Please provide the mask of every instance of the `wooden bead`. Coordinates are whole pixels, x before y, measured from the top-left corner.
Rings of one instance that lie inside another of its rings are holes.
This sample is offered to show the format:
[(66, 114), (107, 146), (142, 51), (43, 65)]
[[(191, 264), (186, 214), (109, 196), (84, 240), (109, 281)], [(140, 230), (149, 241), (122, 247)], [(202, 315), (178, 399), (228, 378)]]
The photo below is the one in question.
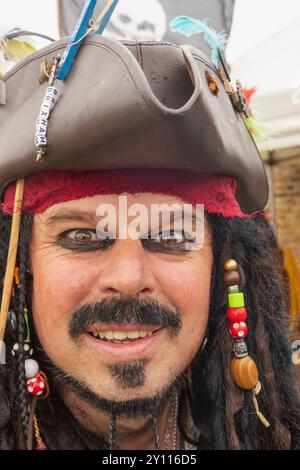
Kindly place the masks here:
[(240, 280), (240, 276), (238, 272), (234, 270), (235, 271), (225, 271), (223, 278), (224, 283), (228, 286), (232, 285), (236, 285), (239, 284)]
[(224, 269), (228, 271), (233, 271), (237, 269), (238, 265), (236, 261), (232, 259), (227, 260), (224, 264)]
[(236, 383), (241, 389), (246, 390), (252, 390), (257, 386), (258, 382), (258, 370), (256, 365), (252, 358), (247, 356), (240, 359), (234, 358), (231, 363), (231, 372), (234, 379)]

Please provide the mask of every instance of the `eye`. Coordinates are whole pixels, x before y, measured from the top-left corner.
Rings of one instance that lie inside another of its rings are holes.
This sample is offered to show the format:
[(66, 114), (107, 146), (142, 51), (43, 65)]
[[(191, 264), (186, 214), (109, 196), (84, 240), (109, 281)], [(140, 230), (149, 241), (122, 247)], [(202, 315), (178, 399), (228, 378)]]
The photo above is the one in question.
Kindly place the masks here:
[(158, 233), (160, 234), (154, 235), (155, 240), (159, 241), (157, 242), (162, 242), (166, 241), (174, 244), (187, 241), (189, 239), (191, 239), (187, 237), (188, 234), (182, 230), (169, 230), (171, 231), (168, 231)]
[(174, 231), (167, 232), (163, 232), (159, 233), (158, 237), (158, 241), (167, 241), (173, 243), (178, 243), (184, 240), (184, 234), (182, 231), (176, 230), (172, 230)]
[(79, 242), (95, 241), (99, 241), (99, 239), (97, 236), (96, 231), (85, 229), (76, 229), (78, 230), (73, 230), (66, 232), (65, 231), (65, 236), (70, 239)]
[(59, 238), (57, 243), (64, 248), (75, 251), (85, 251), (102, 250), (106, 249), (111, 246), (114, 242), (114, 240), (108, 238), (102, 239), (97, 235), (96, 230), (86, 229), (74, 229), (65, 232), (61, 234)]
[(189, 243), (193, 242), (193, 238), (188, 234), (181, 230), (170, 230), (170, 232), (159, 232), (161, 233), (151, 235), (151, 237), (142, 240), (144, 247), (151, 251), (172, 252), (176, 253), (182, 252), (186, 252), (186, 243), (189, 242)]

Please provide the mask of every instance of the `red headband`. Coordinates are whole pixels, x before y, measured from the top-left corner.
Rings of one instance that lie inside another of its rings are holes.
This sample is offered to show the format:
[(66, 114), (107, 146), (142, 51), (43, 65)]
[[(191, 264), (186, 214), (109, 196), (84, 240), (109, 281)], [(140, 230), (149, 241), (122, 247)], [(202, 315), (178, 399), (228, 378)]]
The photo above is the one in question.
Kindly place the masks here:
[[(124, 170), (82, 171), (55, 171), (43, 172), (26, 178), (23, 206), (23, 211), (33, 215), (42, 212), (49, 207), (55, 204), (97, 195), (147, 192), (165, 194), (180, 197), (184, 202), (194, 204), (204, 204), (204, 211), (211, 213), (216, 213), (227, 217), (234, 216), (248, 218), (252, 215), (243, 214), (235, 197), (236, 181), (233, 177), (217, 175), (210, 175), (185, 171), (171, 170), (132, 169)], [(4, 213), (11, 215), (13, 211), (15, 188), (15, 183), (11, 183), (6, 190), (2, 208)]]

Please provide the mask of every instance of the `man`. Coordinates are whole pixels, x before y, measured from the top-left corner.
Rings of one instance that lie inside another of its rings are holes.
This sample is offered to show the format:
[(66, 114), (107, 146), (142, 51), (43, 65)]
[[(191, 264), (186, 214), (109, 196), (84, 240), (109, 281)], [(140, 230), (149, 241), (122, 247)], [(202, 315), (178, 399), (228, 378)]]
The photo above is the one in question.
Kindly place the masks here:
[[(67, 40), (61, 40), (24, 61), (4, 77), (8, 99), (0, 114), (2, 212), (1, 217), (1, 275), (4, 279), (1, 318), (5, 324), (5, 300), (9, 291), (8, 322), (5, 337), (7, 364), (1, 366), (1, 405), (0, 444), (2, 449), (286, 449), (300, 446), (300, 410), (284, 317), (288, 309), (271, 254), (277, 243), (271, 227), (261, 212), (267, 199), (267, 182), (260, 156), (241, 116), (248, 111), (243, 96), (232, 89), (222, 63), (218, 71), (200, 51), (162, 43), (123, 43), (99, 37), (86, 39), (66, 81), (46, 87), (45, 76), (53, 80)], [(17, 258), (14, 268), (11, 264), (21, 206), (22, 212)], [(9, 273), (13, 273), (13, 290), (8, 289)], [(47, 101), (51, 101), (50, 111), (44, 117)], [(159, 205), (159, 218), (151, 217)], [(40, 63), (44, 72), (38, 84)]]

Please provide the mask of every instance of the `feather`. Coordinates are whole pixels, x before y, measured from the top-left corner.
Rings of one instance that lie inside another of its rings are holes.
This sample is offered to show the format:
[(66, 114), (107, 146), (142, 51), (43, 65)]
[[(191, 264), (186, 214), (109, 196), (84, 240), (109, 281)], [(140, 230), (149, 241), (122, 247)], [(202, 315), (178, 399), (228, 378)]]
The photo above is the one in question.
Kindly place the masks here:
[(170, 23), (170, 27), (171, 31), (179, 33), (189, 37), (196, 34), (200, 33), (204, 33), (204, 39), (207, 44), (211, 47), (212, 51), (212, 62), (218, 67), (219, 54), (218, 50), (225, 50), (228, 41), (226, 33), (224, 32), (219, 33), (215, 30), (207, 25), (206, 21), (202, 21), (185, 16), (176, 16)]
[[(267, 143), (272, 148), (272, 138), (277, 135), (277, 132), (264, 124), (257, 119), (256, 113), (251, 106), (251, 116), (247, 117), (243, 117), (245, 124), (250, 132), (256, 140)], [(253, 86), (255, 87), (247, 88), (248, 87), (243, 88), (243, 92), (246, 100), (249, 106), (253, 96), (258, 90), (258, 86)]]
[(5, 54), (8, 58), (10, 60), (11, 60), (16, 63), (22, 60), (28, 56), (36, 51), (36, 49), (29, 43), (19, 39), (12, 39), (5, 41), (3, 47)]
[(6, 70), (5, 58), (2, 44), (0, 42), (0, 78), (5, 74)]
[(244, 118), (244, 121), (247, 127), (250, 132), (257, 140), (266, 142), (270, 141), (271, 137), (275, 137), (276, 133), (275, 131), (271, 129), (261, 122), (257, 121), (257, 119), (253, 116), (251, 116), (247, 118)]
[(246, 88), (243, 89), (247, 103), (251, 103), (250, 102), (254, 94), (257, 93), (258, 89), (257, 85), (256, 87)]

